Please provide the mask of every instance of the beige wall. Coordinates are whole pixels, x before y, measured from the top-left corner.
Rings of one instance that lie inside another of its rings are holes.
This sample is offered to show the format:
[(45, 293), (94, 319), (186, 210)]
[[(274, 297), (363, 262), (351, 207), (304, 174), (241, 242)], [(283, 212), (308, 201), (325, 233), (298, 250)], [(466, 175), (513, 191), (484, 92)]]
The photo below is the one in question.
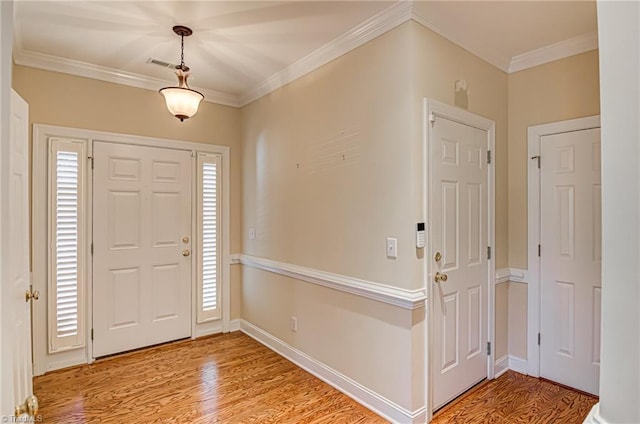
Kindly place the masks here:
[[(598, 51), (591, 51), (508, 75), (509, 136), (508, 157), (508, 203), (509, 267), (527, 269), (527, 169), (528, 165), (527, 148), (527, 128), (531, 126), (599, 114), (599, 74)], [(527, 285), (511, 282), (509, 289), (509, 330), (509, 353), (522, 358), (527, 358)]]
[(240, 113), (239, 109), (203, 102), (197, 115), (181, 123), (168, 112), (161, 96), (157, 92), (49, 71), (15, 65), (13, 69), (13, 88), (29, 103), (30, 124), (36, 123), (179, 140), (229, 146), (231, 151), (231, 252), (241, 251), (240, 224), (241, 179), (240, 162)]
[[(411, 142), (410, 24), (405, 24), (243, 108), (243, 253), (413, 290), (422, 286), (421, 267), (414, 243), (415, 205), (418, 201), (412, 197)], [(422, 373), (414, 374), (424, 362), (424, 347), (414, 347), (414, 337), (423, 340), (424, 308), (416, 315), (412, 311), (243, 266), (242, 309), (243, 318), (412, 412), (424, 404), (424, 381)], [(385, 240), (388, 236), (398, 238), (398, 259), (386, 259)], [(289, 330), (289, 316), (298, 317), (298, 332)], [(256, 229), (256, 240), (248, 240), (249, 227)]]
[[(414, 199), (422, 200), (423, 196), (421, 151), (423, 147), (422, 120), (424, 97), (431, 98), (454, 106), (456, 80), (466, 80), (468, 88), (468, 110), (496, 122), (496, 134), (494, 158), (495, 168), (495, 248), (496, 268), (506, 267), (508, 255), (507, 224), (507, 75), (493, 66), (417, 23), (412, 23), (413, 64), (415, 87), (413, 94), (413, 169)], [(507, 321), (508, 307), (505, 283), (496, 287), (495, 320), (495, 357), (499, 358), (507, 353)], [(422, 202), (414, 205), (415, 220), (422, 215)]]
[(509, 245), (509, 267), (527, 269), (527, 169), (528, 165), (527, 150), (527, 128), (531, 126), (599, 114), (599, 88), (598, 51), (591, 51), (508, 75), (509, 139), (508, 157)]

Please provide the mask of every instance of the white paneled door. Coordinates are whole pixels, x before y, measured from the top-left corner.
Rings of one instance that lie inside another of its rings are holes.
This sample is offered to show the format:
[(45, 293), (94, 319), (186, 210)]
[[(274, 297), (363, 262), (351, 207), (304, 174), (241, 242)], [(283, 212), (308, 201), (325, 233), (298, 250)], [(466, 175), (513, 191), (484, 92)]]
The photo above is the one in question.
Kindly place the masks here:
[(431, 182), (430, 196), (432, 251), (428, 260), (432, 261), (433, 331), (431, 351), (433, 375), (433, 408), (437, 409), (480, 381), (487, 377), (487, 287), (488, 275), (487, 252), (488, 247), (487, 200), (488, 171), (487, 166), (487, 132), (437, 116), (431, 132)]
[(191, 336), (191, 153), (186, 151), (100, 142), (94, 145), (93, 216), (94, 269), (93, 288), (93, 356), (98, 357)]
[(600, 341), (601, 253), (601, 196), (600, 173), (600, 128), (550, 135), (541, 138), (541, 199), (541, 321), (540, 344), (540, 376), (597, 395), (599, 383)]
[(29, 220), (28, 197), (29, 184), (28, 125), (28, 104), (12, 90), (11, 95), (10, 122), (10, 137), (8, 141), (9, 164), (8, 173), (2, 177), (8, 176), (8, 198), (2, 201), (8, 201), (8, 248), (6, 264), (8, 268), (7, 278), (1, 282), (3, 295), (1, 300), (3, 313), (2, 327), (2, 395), (2, 414), (5, 422), (9, 420), (25, 420), (25, 418), (10, 418), (14, 415), (19, 416), (24, 414), (33, 415), (37, 410), (37, 400), (33, 399), (31, 337), (31, 301), (38, 301), (32, 297), (29, 273)]

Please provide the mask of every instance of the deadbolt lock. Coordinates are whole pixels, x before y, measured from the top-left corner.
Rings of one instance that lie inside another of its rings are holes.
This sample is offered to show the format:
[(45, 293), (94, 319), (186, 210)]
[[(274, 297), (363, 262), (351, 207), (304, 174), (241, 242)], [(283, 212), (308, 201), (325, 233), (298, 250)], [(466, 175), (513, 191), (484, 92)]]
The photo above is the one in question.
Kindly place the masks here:
[(38, 300), (39, 298), (39, 291), (37, 290), (31, 291), (31, 289), (29, 289), (25, 291), (25, 301), (28, 302), (31, 300)]
[(442, 256), (440, 252), (436, 252), (435, 256), (435, 260), (436, 262), (440, 262), (442, 258)]
[(186, 236), (182, 238), (182, 242), (185, 244), (189, 243), (189, 237), (186, 237)]

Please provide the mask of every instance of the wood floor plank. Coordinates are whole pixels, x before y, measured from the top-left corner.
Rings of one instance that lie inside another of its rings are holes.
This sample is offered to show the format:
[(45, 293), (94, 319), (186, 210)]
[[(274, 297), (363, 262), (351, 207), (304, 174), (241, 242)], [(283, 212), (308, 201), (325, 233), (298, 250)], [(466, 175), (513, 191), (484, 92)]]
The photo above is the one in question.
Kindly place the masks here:
[(568, 424), (581, 424), (598, 399), (594, 397), (562, 387), (547, 381), (522, 375), (509, 370), (498, 379), (487, 382), (438, 412), (432, 421), (433, 424), (457, 423), (472, 424), (551, 424), (555, 423)]
[(43, 421), (47, 423), (241, 423), (385, 423), (386, 421), (335, 389), (240, 332), (205, 339), (175, 343), (98, 361), (93, 364), (50, 373), (34, 378), (34, 390), (40, 401)]
[[(163, 423), (226, 424), (313, 423), (376, 424), (386, 421), (338, 391), (242, 333), (237, 332), (198, 340), (173, 343), (98, 361), (94, 364), (49, 373), (34, 379), (34, 390), (40, 401), (43, 422), (71, 424), (90, 423)], [(485, 383), (437, 413), (432, 423), (486, 424), (550, 423), (577, 424), (582, 422), (597, 399), (542, 380), (528, 377), (509, 371), (498, 379)]]

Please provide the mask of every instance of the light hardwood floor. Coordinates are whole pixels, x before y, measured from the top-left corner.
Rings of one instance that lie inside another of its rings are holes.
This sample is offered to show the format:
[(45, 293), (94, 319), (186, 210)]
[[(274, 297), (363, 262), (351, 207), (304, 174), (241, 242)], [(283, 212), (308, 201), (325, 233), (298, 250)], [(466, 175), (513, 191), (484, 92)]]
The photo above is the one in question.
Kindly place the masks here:
[(597, 403), (598, 399), (560, 386), (547, 381), (522, 375), (512, 371), (508, 371), (497, 379), (485, 382), (436, 413), (431, 423), (436, 424), (454, 423), (475, 424), (487, 423), (502, 424), (534, 423), (539, 424), (582, 424), (593, 405)]
[(34, 379), (34, 390), (41, 404), (40, 414), (44, 423), (116, 423), (120, 424), (145, 423), (385, 423), (382, 419), (351, 399), (240, 332), (235, 332), (194, 341), (179, 342), (98, 361), (93, 364), (50, 373)]
[[(98, 361), (93, 364), (50, 373), (34, 379), (34, 390), (40, 401), (43, 423), (81, 423), (239, 423), (382, 423), (387, 422), (349, 398), (240, 332), (192, 341), (183, 341)], [(432, 422), (436, 424), (450, 423), (463, 424), (486, 423), (506, 424), (519, 423), (581, 423), (596, 399), (541, 380), (523, 376), (510, 371), (498, 379), (484, 384), (440, 411)]]

